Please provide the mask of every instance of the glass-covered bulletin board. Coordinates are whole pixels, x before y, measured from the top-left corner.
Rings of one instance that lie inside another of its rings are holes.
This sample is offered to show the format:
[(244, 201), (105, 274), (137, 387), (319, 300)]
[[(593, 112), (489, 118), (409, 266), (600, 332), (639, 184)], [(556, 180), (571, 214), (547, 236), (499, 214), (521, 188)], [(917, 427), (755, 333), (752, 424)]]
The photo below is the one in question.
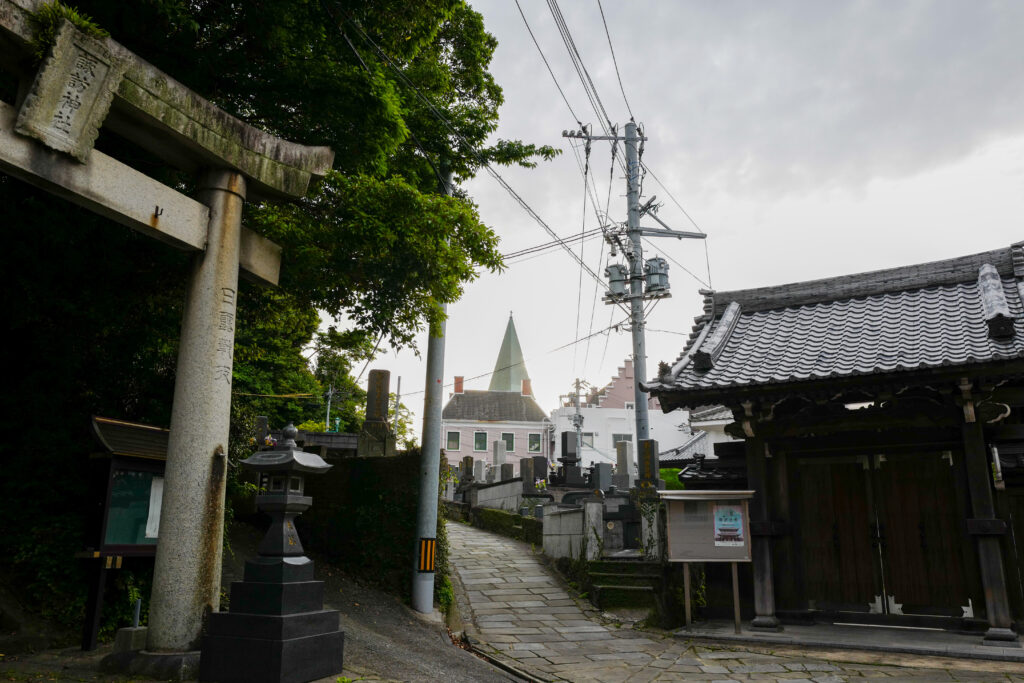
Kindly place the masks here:
[(110, 487), (110, 497), (103, 539), (103, 546), (119, 545), (153, 545), (157, 543), (163, 488), (163, 477), (155, 472), (130, 469), (117, 469), (112, 472)]
[(753, 495), (753, 491), (663, 491), (659, 493), (667, 508), (668, 560), (674, 562), (747, 562), (751, 561), (748, 501)]

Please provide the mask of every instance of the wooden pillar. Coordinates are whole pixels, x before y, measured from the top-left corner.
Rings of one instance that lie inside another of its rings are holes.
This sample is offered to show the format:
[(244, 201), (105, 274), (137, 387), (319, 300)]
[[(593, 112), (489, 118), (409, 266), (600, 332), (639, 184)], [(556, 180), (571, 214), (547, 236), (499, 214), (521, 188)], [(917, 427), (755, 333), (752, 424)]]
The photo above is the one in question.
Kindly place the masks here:
[(1012, 621), (1000, 546), (999, 532), (1005, 533), (1006, 523), (996, 519), (994, 501), (991, 486), (991, 471), (986, 453), (983, 428), (970, 414), (962, 429), (965, 459), (973, 519), (968, 521), (968, 530), (976, 538), (980, 572), (985, 599), (987, 619), (990, 626), (984, 637), (984, 644), (1005, 646), (1009, 643), (1019, 643), (1018, 637), (1011, 629)]
[[(763, 439), (756, 437), (748, 437), (746, 441), (746, 458), (748, 487), (755, 492), (750, 507), (754, 588), (755, 616), (751, 623), (752, 629), (777, 631), (782, 629), (780, 623), (775, 614), (775, 606), (771, 540), (771, 536), (762, 532), (770, 520), (768, 503), (769, 493), (768, 489), (765, 445)], [(756, 527), (760, 530), (758, 534), (752, 533)]]
[(790, 457), (784, 449), (773, 450), (767, 471), (770, 481), (770, 494), (769, 507), (773, 547), (773, 560), (778, 557), (781, 567), (789, 567), (791, 570), (780, 576), (778, 583), (778, 602), (784, 607), (797, 604), (799, 599), (798, 592), (797, 573), (793, 570), (797, 565), (793, 540), (790, 507)]

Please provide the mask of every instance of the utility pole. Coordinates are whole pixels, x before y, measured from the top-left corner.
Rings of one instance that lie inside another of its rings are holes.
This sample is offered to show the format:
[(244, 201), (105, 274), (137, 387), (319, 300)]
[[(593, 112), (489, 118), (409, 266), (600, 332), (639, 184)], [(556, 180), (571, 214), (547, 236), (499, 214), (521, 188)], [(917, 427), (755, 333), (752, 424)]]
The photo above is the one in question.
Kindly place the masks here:
[[(412, 591), (412, 608), (427, 615), (433, 613), (433, 603), (438, 499), (441, 441), (441, 424), (445, 344), (445, 321), (430, 325), (427, 352), (423, 425), (416, 541), (414, 552)], [(444, 194), (451, 195), (454, 174), (449, 170), (444, 170)], [(446, 306), (442, 304), (442, 311), (446, 315)]]
[[(640, 382), (647, 379), (645, 339), (645, 301), (670, 297), (666, 262), (659, 257), (644, 261), (642, 238), (648, 236), (701, 239), (707, 238), (703, 233), (672, 230), (656, 215), (655, 196), (641, 206), (640, 199), (640, 150), (646, 139), (632, 120), (624, 126), (625, 137), (621, 137), (613, 126), (611, 135), (591, 135), (586, 128), (576, 131), (563, 131), (563, 137), (587, 140), (624, 141), (626, 158), (627, 219), (624, 229), (606, 230), (605, 238), (612, 246), (612, 256), (617, 249), (625, 255), (628, 265), (612, 264), (605, 271), (610, 280), (610, 288), (604, 299), (607, 303), (621, 306), (628, 299), (633, 351), (636, 442), (649, 439), (649, 416), (647, 396), (640, 386)], [(663, 228), (645, 228), (640, 225), (640, 218), (648, 214)]]
[(576, 432), (576, 450), (577, 458), (582, 459), (582, 428), (584, 419), (581, 413), (580, 398), (580, 392), (581, 380), (576, 377), (575, 384), (574, 402), (575, 408), (575, 412), (572, 418), (572, 422)]
[(327, 393), (327, 407), (325, 421), (325, 432), (330, 432), (330, 417), (331, 401), (333, 393), (333, 384), (329, 384), (329, 390)]
[(392, 434), (397, 438), (397, 423), (399, 419), (401, 390), (401, 377), (399, 376), (397, 380), (394, 408), (394, 414), (392, 422)]
[(630, 312), (633, 352), (634, 382), (634, 401), (637, 443), (649, 438), (649, 426), (648, 401), (640, 386), (640, 382), (647, 379), (646, 368), (646, 359), (643, 285), (644, 277), (640, 224), (638, 134), (636, 124), (631, 121), (625, 125), (626, 176), (627, 186), (627, 234), (633, 249), (628, 250), (630, 279)]

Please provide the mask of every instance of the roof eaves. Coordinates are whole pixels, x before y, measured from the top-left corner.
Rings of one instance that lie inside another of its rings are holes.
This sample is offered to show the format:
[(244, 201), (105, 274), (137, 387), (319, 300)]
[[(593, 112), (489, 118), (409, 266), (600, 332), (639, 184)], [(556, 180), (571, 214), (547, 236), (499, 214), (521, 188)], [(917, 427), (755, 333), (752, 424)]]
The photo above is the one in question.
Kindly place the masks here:
[(713, 302), (710, 313), (716, 317), (732, 302), (738, 302), (746, 313), (785, 308), (829, 301), (837, 301), (890, 292), (902, 292), (929, 287), (957, 284), (974, 280), (980, 267), (987, 263), (992, 264), (1001, 275), (1023, 277), (1018, 271), (1024, 268), (1024, 245), (1019, 245), (945, 260), (768, 287), (712, 293)]

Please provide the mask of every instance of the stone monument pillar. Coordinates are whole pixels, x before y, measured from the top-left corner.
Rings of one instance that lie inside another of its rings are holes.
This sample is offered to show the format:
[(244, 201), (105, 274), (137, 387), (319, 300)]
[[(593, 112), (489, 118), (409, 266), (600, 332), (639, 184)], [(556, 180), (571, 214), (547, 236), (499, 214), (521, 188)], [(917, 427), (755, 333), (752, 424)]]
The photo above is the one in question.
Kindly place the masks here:
[(499, 440), (492, 443), (492, 447), (493, 459), (492, 463), (495, 468), (499, 469), (506, 461), (506, 445), (504, 441)]
[(656, 440), (645, 439), (639, 441), (639, 455), (638, 459), (639, 469), (639, 485), (643, 487), (652, 487), (656, 489), (661, 490), (665, 488), (665, 481), (660, 479), (660, 467), (658, 445)]
[(611, 463), (596, 463), (593, 467), (591, 480), (592, 488), (596, 490), (607, 491), (612, 484)]
[(627, 490), (633, 487), (634, 481), (634, 468), (633, 445), (632, 441), (621, 441), (616, 444), (616, 453), (617, 457), (616, 472), (613, 476), (613, 483), (618, 490)]
[(523, 458), (519, 464), (523, 487), (522, 489), (524, 493), (536, 493), (536, 488), (533, 467), (534, 464), (532, 458)]
[(219, 609), (225, 490), (229, 430), (241, 221), (246, 179), (235, 171), (221, 170), (207, 173), (199, 198), (210, 207), (207, 250), (196, 256), (184, 311), (168, 447), (151, 601), (147, 650), (157, 652), (186, 652), (198, 649), (204, 614)]
[(388, 415), (390, 372), (386, 370), (376, 370), (371, 370), (369, 374), (366, 413), (366, 418), (358, 438), (357, 451), (359, 457), (379, 457), (395, 455), (395, 440), (392, 434), (387, 420)]

